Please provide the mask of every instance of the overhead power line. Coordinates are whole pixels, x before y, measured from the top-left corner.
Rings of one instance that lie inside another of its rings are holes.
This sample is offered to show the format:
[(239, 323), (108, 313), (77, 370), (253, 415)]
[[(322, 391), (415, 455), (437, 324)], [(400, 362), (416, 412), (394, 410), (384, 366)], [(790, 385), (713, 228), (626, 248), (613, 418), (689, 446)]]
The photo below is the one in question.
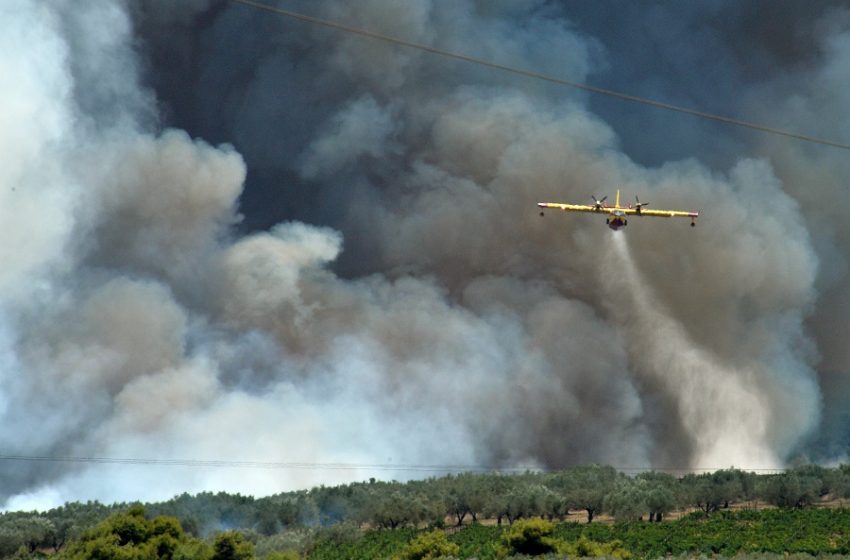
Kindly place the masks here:
[[(60, 456), (0, 455), (0, 461), (100, 464), (135, 465), (201, 468), (239, 468), (285, 470), (351, 470), (439, 472), (491, 472), (516, 473), (528, 471), (549, 472), (562, 469), (543, 468), (528, 465), (524, 466), (506, 467), (490, 465), (448, 465), (424, 464), (300, 462), (223, 460), (173, 459), (104, 457)], [(619, 472), (635, 472), (658, 471), (676, 473), (703, 472), (713, 472), (729, 467), (613, 467)], [(737, 468), (742, 471), (768, 473), (782, 472), (787, 469), (761, 468)]]
[(389, 35), (359, 28), (328, 20), (295, 12), (253, 0), (228, 0), (233, 2), (297, 20), (406, 47), (519, 75), (632, 102), (689, 115), (707, 120), (733, 125), (772, 134), (846, 150), (850, 150), (850, 145), (830, 140), (802, 134), (769, 126), (662, 102), (617, 91), (568, 80), (539, 72), (498, 63), (468, 55), (410, 41)]
[(263, 461), (183, 459), (132, 458), (67, 456), (0, 455), (0, 461), (10, 461), (33, 462), (107, 464), (130, 465), (171, 466), (198, 468), (229, 468), (325, 470), (347, 470), (414, 471), (442, 472), (451, 471), (487, 471), (492, 470), (523, 471), (532, 467), (519, 467), (508, 469), (499, 469), (495, 467), (468, 465), (438, 465), (350, 463), (310, 462), (287, 462)]

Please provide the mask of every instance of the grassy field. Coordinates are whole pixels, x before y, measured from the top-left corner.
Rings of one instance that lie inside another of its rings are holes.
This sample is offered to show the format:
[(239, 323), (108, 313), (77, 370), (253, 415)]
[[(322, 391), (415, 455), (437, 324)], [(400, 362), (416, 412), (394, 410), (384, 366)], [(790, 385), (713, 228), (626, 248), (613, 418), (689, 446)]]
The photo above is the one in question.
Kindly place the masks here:
[[(571, 543), (583, 535), (592, 541), (604, 543), (619, 540), (634, 559), (651, 559), (669, 556), (733, 556), (741, 554), (804, 554), (809, 555), (850, 554), (850, 509), (817, 509), (795, 510), (766, 509), (721, 512), (708, 517), (692, 514), (677, 520), (664, 523), (633, 522), (623, 523), (594, 523), (589, 525), (575, 522), (563, 522), (556, 525), (554, 537)], [(424, 530), (407, 529), (403, 530), (368, 530), (355, 539), (319, 539), (308, 558), (326, 560), (390, 558), (402, 551), (405, 545)], [(448, 539), (460, 547), (459, 558), (495, 559), (504, 527), (476, 524), (448, 532)]]

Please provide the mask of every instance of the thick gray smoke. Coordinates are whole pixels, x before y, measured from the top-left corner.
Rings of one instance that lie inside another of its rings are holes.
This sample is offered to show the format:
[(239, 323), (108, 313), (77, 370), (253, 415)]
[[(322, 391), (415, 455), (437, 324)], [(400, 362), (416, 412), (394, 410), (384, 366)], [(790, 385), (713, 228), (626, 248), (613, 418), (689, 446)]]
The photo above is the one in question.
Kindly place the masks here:
[[(847, 333), (846, 258), (850, 235), (838, 205), (847, 171), (844, 154), (722, 130), (665, 115), (667, 141), (653, 128), (643, 143), (635, 137), (641, 125), (574, 92), (300, 23), (223, 2), (13, 0), (0, 8), (1, 105), (0, 274), (0, 447), (6, 455), (417, 465), (563, 466), (597, 461), (621, 467), (777, 467), (801, 455), (833, 460), (845, 452), (837, 426), (846, 407)], [(620, 63), (593, 13), (570, 15), (555, 2), (412, 1), (292, 2), (288, 7), (416, 41), (583, 81), (599, 80)], [(5, 507), (44, 506), (71, 499), (162, 499), (180, 491), (227, 490), (259, 494), (357, 479), (418, 476), (416, 472), (370, 468), (236, 471), (232, 469), (1, 461)], [(785, 73), (760, 75), (756, 86), (731, 69), (724, 110), (846, 141), (840, 123), (850, 108), (844, 86), (850, 52), (850, 18), (821, 6), (799, 22), (800, 34), (818, 28), (817, 57), (776, 57)], [(618, 189), (659, 206), (702, 210), (696, 230), (683, 221), (634, 219), (625, 232), (611, 233), (597, 216), (536, 214), (538, 200), (584, 201)], [(737, 30), (719, 27), (703, 33), (711, 44), (731, 44), (723, 59), (735, 59)], [(634, 22), (676, 19), (661, 9), (634, 17)], [(709, 151), (675, 158), (677, 140)], [(687, 10), (687, 21), (701, 21), (709, 10)], [(822, 435), (822, 417), (837, 438)]]

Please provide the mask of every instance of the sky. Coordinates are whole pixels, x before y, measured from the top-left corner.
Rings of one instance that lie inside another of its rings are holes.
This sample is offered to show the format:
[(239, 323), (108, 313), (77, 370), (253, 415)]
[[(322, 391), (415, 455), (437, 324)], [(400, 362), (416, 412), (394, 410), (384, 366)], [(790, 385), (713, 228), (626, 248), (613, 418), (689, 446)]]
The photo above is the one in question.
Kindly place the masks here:
[[(181, 492), (226, 491), (259, 495), (370, 478), (405, 480), (469, 467), (554, 469), (595, 462), (626, 469), (780, 468), (802, 462), (836, 463), (846, 460), (850, 434), (848, 249), (850, 230), (841, 207), (850, 164), (847, 151), (730, 126), (531, 79), (298, 21), (225, 0), (8, 1), (0, 7), (0, 228), (0, 450), (0, 499), (6, 509), (44, 508), (72, 500), (163, 500)], [(268, 0), (283, 8), (511, 66), (847, 144), (850, 140), (850, 11), (839, 2), (619, 2), (384, 0)], [(586, 202), (619, 190), (659, 208), (698, 210), (699, 221), (633, 219), (624, 231), (611, 232), (597, 216), (537, 213), (536, 201)], [(257, 468), (190, 464), (206, 461), (303, 464), (307, 468)]]

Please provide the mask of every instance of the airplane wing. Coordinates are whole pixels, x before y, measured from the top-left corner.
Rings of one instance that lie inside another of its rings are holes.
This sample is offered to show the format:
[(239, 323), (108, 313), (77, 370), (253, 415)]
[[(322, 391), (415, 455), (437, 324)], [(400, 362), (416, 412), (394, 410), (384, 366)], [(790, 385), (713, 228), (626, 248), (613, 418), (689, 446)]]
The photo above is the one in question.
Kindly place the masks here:
[(579, 205), (562, 203), (540, 202), (537, 205), (541, 208), (547, 208), (558, 209), (566, 211), (603, 213), (609, 213), (615, 208), (605, 207), (606, 206), (599, 207), (592, 205)]
[[(604, 205), (607, 196), (599, 200), (593, 197), (595, 204), (591, 205), (548, 202), (537, 202), (538, 206), (542, 209), (548, 208), (553, 209), (559, 209), (564, 211), (598, 213), (606, 214), (606, 224), (615, 231), (626, 226), (628, 223), (627, 216), (636, 216), (661, 217), (668, 218), (675, 217), (690, 218), (692, 227), (696, 226), (696, 219), (700, 214), (695, 211), (668, 210), (656, 209), (646, 209), (647, 203), (641, 203), (636, 195), (635, 199), (636, 205), (620, 206), (620, 193), (618, 189), (615, 203), (613, 207)], [(544, 216), (542, 210), (539, 215)]]
[(653, 217), (675, 217), (696, 218), (699, 216), (699, 212), (670, 210), (648, 209), (642, 209), (628, 208), (623, 210), (623, 212), (628, 215), (646, 216)]

